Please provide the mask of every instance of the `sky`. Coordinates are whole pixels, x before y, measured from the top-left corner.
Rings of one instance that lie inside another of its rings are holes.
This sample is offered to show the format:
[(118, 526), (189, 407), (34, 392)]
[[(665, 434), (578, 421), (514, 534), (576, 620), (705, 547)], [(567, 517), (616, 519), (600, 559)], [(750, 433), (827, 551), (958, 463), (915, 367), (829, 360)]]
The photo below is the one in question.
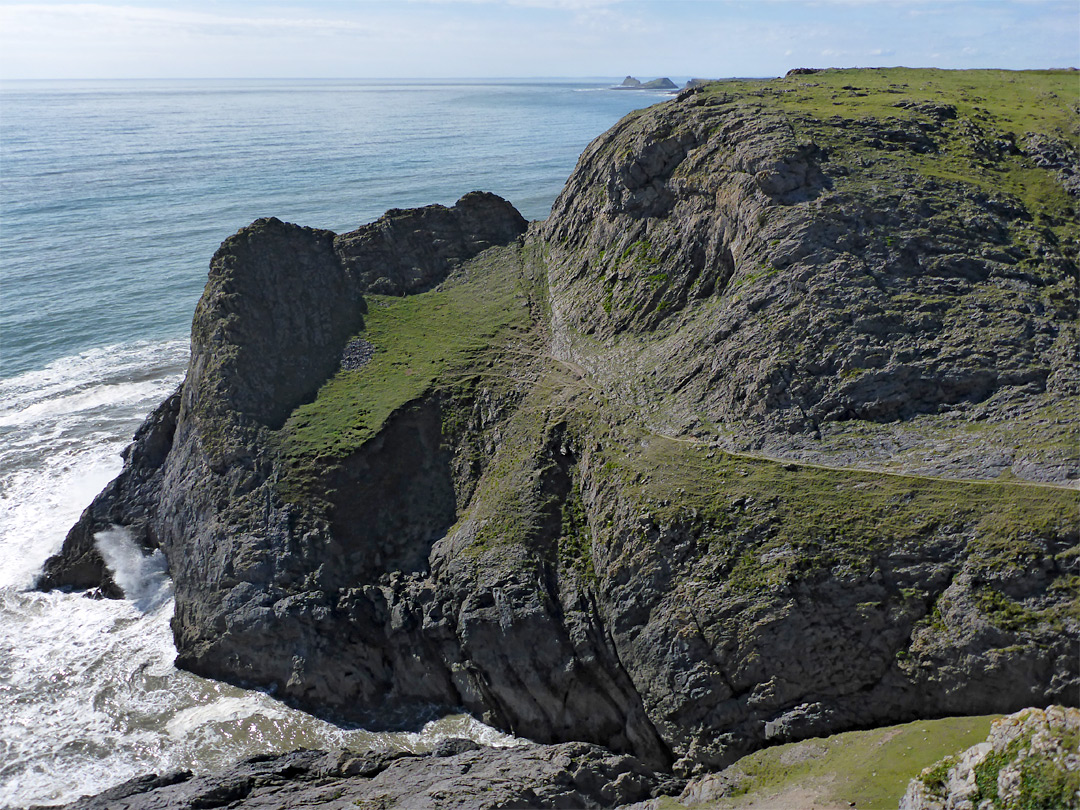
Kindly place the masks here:
[(678, 77), (776, 76), (794, 67), (892, 66), (1021, 69), (1077, 66), (1080, 61), (1080, 2), (1076, 0), (625, 0), (263, 0), (189, 0), (182, 2), (23, 3), (0, 0), (0, 80), (88, 78), (358, 78), (571, 77)]

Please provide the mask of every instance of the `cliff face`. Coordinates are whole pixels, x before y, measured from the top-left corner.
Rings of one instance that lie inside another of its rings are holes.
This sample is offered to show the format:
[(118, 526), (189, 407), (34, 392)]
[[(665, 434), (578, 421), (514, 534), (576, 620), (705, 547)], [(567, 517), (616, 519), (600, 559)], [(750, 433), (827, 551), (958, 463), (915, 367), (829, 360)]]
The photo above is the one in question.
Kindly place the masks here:
[[(588, 148), (542, 231), (550, 253), (554, 346), (559, 357), (580, 364), (603, 387), (632, 402), (658, 430), (717, 438), (726, 447), (831, 464), (960, 477), (992, 478), (1005, 471), (1027, 479), (1064, 482), (1078, 478), (1074, 433), (1061, 428), (1080, 391), (1076, 351), (1075, 117), (1066, 87), (1039, 76), (896, 70), (824, 73), (763, 84), (725, 83), (684, 94), (681, 101), (632, 116)], [(1019, 111), (1026, 93), (1048, 93), (1044, 120), (1024, 120)]]
[[(1076, 325), (1075, 118), (1062, 74), (947, 74), (931, 71), (856, 71), (706, 86), (627, 118), (588, 147), (548, 220), (529, 227), (503, 200), (470, 194), (454, 207), (399, 211), (343, 237), (262, 219), (221, 245), (194, 320), (191, 367), (183, 387), (140, 430), (121, 476), (94, 501), (46, 571), (42, 586), (110, 584), (92, 543), (95, 531), (127, 525), (146, 546), (164, 548), (175, 583), (178, 664), (205, 675), (262, 686), (305, 708), (373, 724), (415, 705), (462, 706), (494, 724), (539, 741), (593, 741), (683, 774), (716, 767), (763, 743), (948, 713), (981, 713), (1074, 699), (1080, 680), (1076, 655), (1076, 491), (1031, 483), (1075, 480)], [(1038, 114), (1023, 101), (1041, 92)]]

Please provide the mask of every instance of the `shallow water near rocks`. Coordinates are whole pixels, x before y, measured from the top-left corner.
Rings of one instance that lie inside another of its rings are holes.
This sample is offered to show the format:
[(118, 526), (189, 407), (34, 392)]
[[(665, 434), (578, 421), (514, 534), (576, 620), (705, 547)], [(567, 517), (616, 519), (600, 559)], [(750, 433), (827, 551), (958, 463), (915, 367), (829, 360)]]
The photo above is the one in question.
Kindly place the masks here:
[(3, 471), (0, 515), (0, 807), (73, 800), (147, 771), (214, 770), (245, 756), (305, 747), (370, 747), (424, 752), (445, 736), (464, 736), (497, 745), (514, 744), (514, 740), (462, 714), (419, 724), (413, 733), (378, 733), (339, 727), (292, 709), (263, 693), (243, 690), (177, 670), (169, 622), (173, 611), (172, 588), (161, 553), (144, 557), (121, 528), (98, 535), (98, 543), (127, 599), (94, 599), (85, 594), (39, 593), (27, 590), (44, 559), (53, 552), (80, 511), (120, 468), (119, 452), (143, 415), (177, 385), (186, 357), (185, 341), (103, 348), (0, 382), (0, 460)]

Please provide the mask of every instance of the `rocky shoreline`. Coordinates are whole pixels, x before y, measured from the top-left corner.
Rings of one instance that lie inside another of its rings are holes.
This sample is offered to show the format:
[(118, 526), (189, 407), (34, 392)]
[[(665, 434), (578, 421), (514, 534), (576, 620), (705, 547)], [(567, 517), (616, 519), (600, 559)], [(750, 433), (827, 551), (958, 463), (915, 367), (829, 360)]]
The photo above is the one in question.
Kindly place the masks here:
[[(1080, 710), (1055, 705), (1044, 710), (1028, 708), (1008, 717), (931, 721), (811, 740), (766, 751), (768, 759), (749, 757), (721, 772), (685, 780), (652, 771), (630, 756), (613, 755), (600, 747), (581, 744), (533, 745), (491, 749), (466, 739), (445, 739), (428, 755), (381, 751), (298, 751), (278, 756), (256, 757), (217, 774), (196, 776), (186, 772), (140, 777), (103, 793), (68, 804), (69, 810), (182, 810), (219, 806), (248, 810), (288, 807), (336, 810), (347, 808), (590, 808), (631, 808), (635, 810), (681, 810), (685, 808), (814, 808), (818, 810), (899, 805), (901, 810), (941, 810), (966, 807), (1039, 808), (1058, 810), (1080, 806), (1080, 761), (1075, 744), (1080, 727)], [(984, 723), (991, 728), (986, 740), (936, 761), (911, 744), (922, 741), (921, 749), (952, 751)]]
[[(446, 790), (465, 806), (603, 806), (647, 800), (694, 776), (716, 771), (765, 746), (929, 717), (997, 713), (1075, 700), (1080, 683), (1077, 639), (1077, 406), (1075, 166), (1066, 74), (892, 70), (803, 72), (779, 80), (708, 83), (626, 118), (586, 149), (547, 221), (527, 224), (507, 201), (477, 191), (452, 206), (395, 211), (347, 235), (261, 219), (222, 243), (194, 317), (191, 365), (182, 388), (149, 417), (126, 452), (124, 472), (88, 507), (38, 586), (92, 588), (119, 595), (94, 543), (97, 532), (123, 525), (146, 550), (163, 550), (175, 585), (177, 664), (201, 675), (264, 689), (305, 710), (362, 723), (413, 706), (461, 707), (489, 724), (546, 745), (392, 761), (416, 791)], [(250, 801), (325, 778), (368, 802), (381, 774), (356, 783), (311, 753), (239, 766)], [(451, 768), (478, 790), (500, 770), (528, 772), (560, 794), (521, 782), (486, 805), (434, 784)], [(219, 788), (203, 777), (169, 777), (146, 795), (198, 807)]]

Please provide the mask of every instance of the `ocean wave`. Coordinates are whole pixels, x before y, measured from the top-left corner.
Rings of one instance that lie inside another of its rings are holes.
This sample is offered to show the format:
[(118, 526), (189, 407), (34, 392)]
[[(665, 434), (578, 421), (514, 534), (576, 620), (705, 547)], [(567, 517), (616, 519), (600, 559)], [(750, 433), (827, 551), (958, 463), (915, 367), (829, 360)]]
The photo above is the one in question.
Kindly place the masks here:
[(170, 378), (179, 378), (186, 367), (188, 356), (188, 340), (140, 341), (100, 347), (55, 360), (42, 368), (0, 379), (0, 418), (8, 419), (42, 403), (73, 396), (101, 386), (116, 386), (116, 392), (124, 395), (124, 385), (155, 382)]
[(187, 341), (143, 341), (100, 348), (57, 360), (43, 368), (0, 380), (0, 587), (28, 587), (45, 559), (59, 549), (67, 530), (96, 495), (121, 468), (120, 452), (145, 416), (180, 383), (187, 360)]
[(160, 548), (146, 555), (135, 542), (126, 528), (115, 526), (94, 536), (95, 544), (106, 564), (115, 582), (123, 592), (125, 597), (142, 613), (153, 612), (172, 598), (172, 584), (167, 574), (167, 562)]

